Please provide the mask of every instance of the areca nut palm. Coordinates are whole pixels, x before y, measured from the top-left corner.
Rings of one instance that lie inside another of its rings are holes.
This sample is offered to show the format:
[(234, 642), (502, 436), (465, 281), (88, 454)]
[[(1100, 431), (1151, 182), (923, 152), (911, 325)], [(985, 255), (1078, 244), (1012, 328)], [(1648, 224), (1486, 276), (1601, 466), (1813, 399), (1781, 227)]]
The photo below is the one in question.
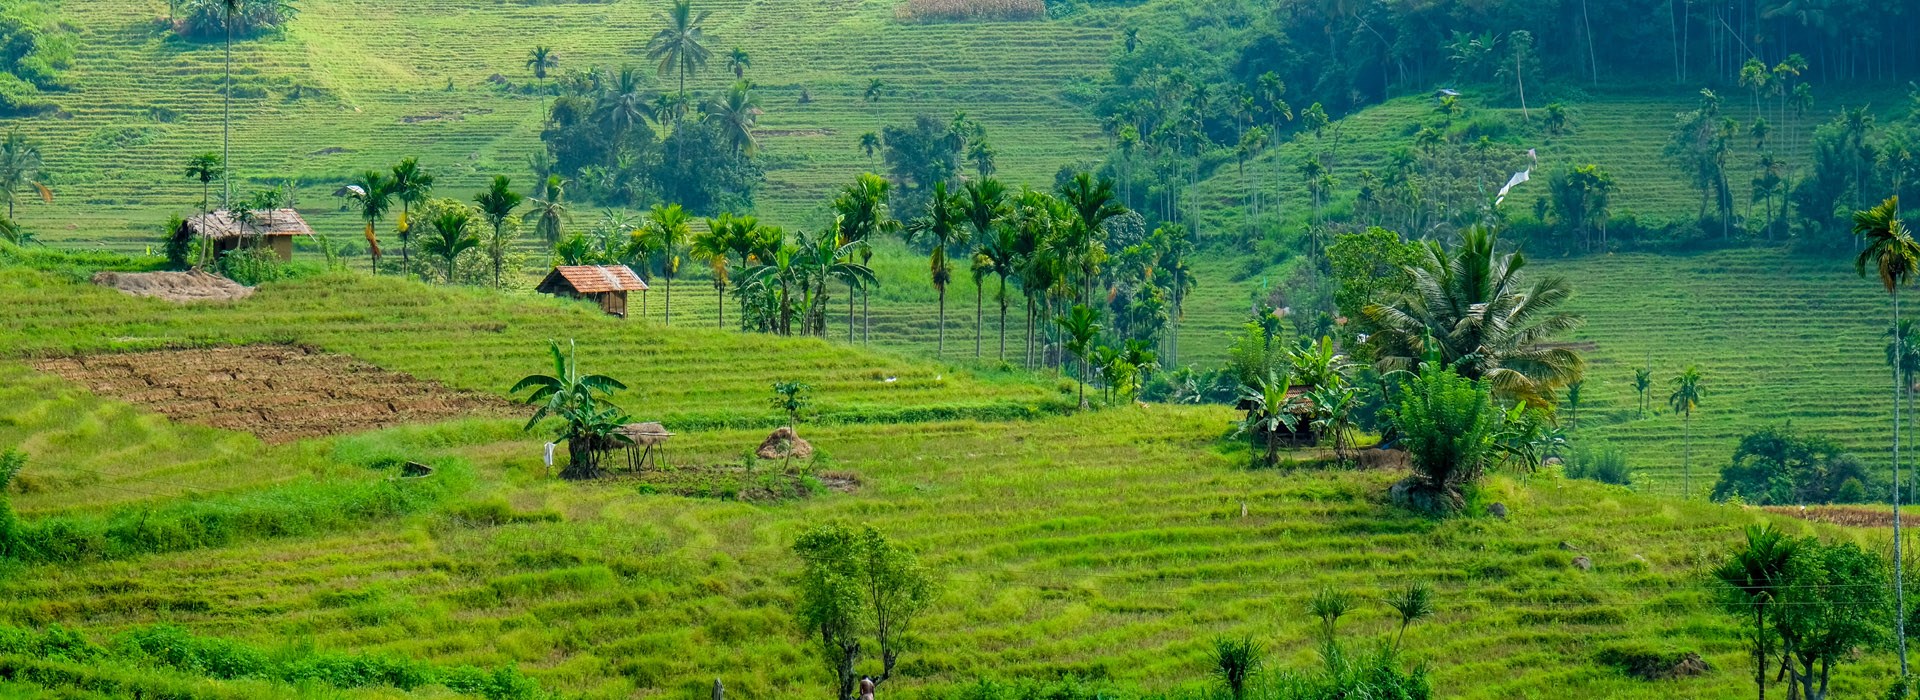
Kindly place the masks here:
[(727, 64), (728, 69), (734, 73), (737, 80), (744, 80), (744, 71), (752, 66), (752, 62), (750, 54), (742, 48), (736, 47), (729, 52)]
[(443, 207), (428, 223), (435, 234), (423, 240), (423, 252), (442, 258), (445, 262), (447, 284), (453, 284), (456, 280), (456, 260), (463, 253), (478, 247), (481, 243), (477, 233), (473, 231), (473, 212), (464, 205)]
[(711, 50), (705, 46), (704, 23), (710, 13), (702, 11), (696, 15), (691, 8), (691, 0), (675, 0), (673, 7), (659, 17), (666, 25), (649, 40), (646, 49), (650, 60), (658, 61), (658, 70), (661, 75), (673, 73), (678, 75), (680, 95), (686, 95), (685, 83), (688, 76), (704, 68), (711, 55)]
[(1690, 424), (1691, 416), (1698, 408), (1700, 402), (1704, 395), (1701, 372), (1697, 366), (1688, 366), (1672, 381), (1675, 388), (1667, 400), (1673, 410), (1683, 416), (1683, 498), (1690, 498)]
[(1470, 380), (1487, 379), (1501, 396), (1537, 404), (1546, 403), (1553, 391), (1581, 377), (1586, 362), (1573, 350), (1548, 344), (1553, 338), (1581, 326), (1583, 318), (1557, 309), (1573, 294), (1570, 284), (1560, 276), (1544, 275), (1531, 279), (1521, 274), (1527, 263), (1522, 253), (1496, 253), (1496, 238), (1491, 230), (1475, 226), (1463, 232), (1460, 245), (1451, 252), (1437, 242), (1428, 242), (1415, 263), (1407, 268), (1411, 290), (1397, 299), (1365, 306), (1363, 316), (1375, 329), (1369, 341), (1374, 344), (1382, 371), (1411, 370), (1430, 352), (1437, 353), (1442, 362)]
[(1065, 347), (1081, 364), (1076, 377), (1079, 391), (1079, 406), (1084, 409), (1088, 406), (1085, 396), (1085, 381), (1091, 354), (1094, 344), (1103, 328), (1100, 322), (1101, 315), (1098, 311), (1085, 304), (1076, 304), (1065, 314), (1055, 320), (1058, 325), (1065, 334)]
[(528, 215), (536, 217), (535, 229), (544, 242), (550, 245), (556, 243), (562, 235), (563, 221), (568, 217), (568, 211), (564, 201), (566, 180), (557, 174), (551, 174), (541, 183), (538, 196), (529, 198), (532, 208)]
[(1008, 306), (1007, 287), (1008, 278), (1017, 273), (1020, 261), (1019, 242), (1020, 233), (1016, 227), (1004, 224), (993, 228), (991, 234), (982, 241), (978, 253), (986, 259), (990, 270), (998, 279), (999, 286), (997, 296), (999, 315), (999, 360), (1004, 362), (1006, 351), (1006, 318)]
[(531, 71), (537, 80), (546, 80), (548, 71), (558, 65), (558, 55), (553, 53), (549, 47), (542, 45), (537, 45), (529, 53), (529, 57), (525, 64)]
[(730, 213), (723, 213), (720, 217), (707, 219), (707, 231), (694, 234), (690, 248), (690, 257), (709, 263), (716, 295), (718, 318), (716, 327), (725, 328), (724, 313), (726, 292), (729, 284), (729, 255), (734, 247), (734, 239), (740, 235), (736, 218)]
[(52, 192), (41, 180), (43, 163), (39, 145), (21, 133), (17, 126), (9, 130), (4, 139), (0, 139), (0, 193), (4, 194), (7, 204), (6, 219), (14, 219), (15, 192), (30, 185), (38, 191), (43, 201), (50, 203), (52, 199)]
[(1116, 198), (1112, 181), (1107, 178), (1096, 178), (1089, 172), (1080, 172), (1060, 189), (1061, 199), (1070, 207), (1075, 217), (1074, 225), (1066, 231), (1081, 271), (1085, 294), (1082, 298), (1086, 303), (1093, 303), (1094, 274), (1101, 255), (1106, 221), (1126, 213), (1126, 209)]
[[(896, 230), (901, 225), (891, 215), (890, 205), (891, 183), (883, 177), (870, 173), (863, 173), (837, 195), (831, 206), (839, 222), (840, 244), (859, 243), (863, 264), (867, 264), (872, 256), (869, 238)], [(870, 293), (863, 289), (860, 295), (862, 308), (862, 342), (870, 341), (870, 313), (868, 309)], [(850, 289), (849, 305), (853, 302)]]
[(506, 225), (520, 205), (526, 200), (524, 196), (512, 190), (510, 178), (504, 175), (493, 177), (488, 188), (475, 196), (475, 201), (492, 229), (492, 235), (487, 241), (487, 251), (492, 267), (494, 287), (499, 288), (506, 254), (511, 244), (511, 234)]
[(679, 252), (691, 234), (692, 216), (680, 205), (655, 204), (649, 212), (644, 227), (646, 234), (653, 240), (655, 249), (663, 255), (662, 275), (665, 281), (666, 291), (665, 324), (671, 326), (672, 279), (676, 276), (680, 261)]
[(391, 182), (395, 197), (401, 202), (403, 210), (399, 218), (397, 231), (403, 246), (403, 269), (410, 270), (409, 251), (412, 235), (411, 206), (427, 202), (433, 188), (434, 178), (419, 167), (417, 158), (409, 157), (392, 167)]
[(967, 219), (964, 199), (957, 194), (950, 194), (945, 181), (936, 183), (928, 203), (928, 212), (907, 227), (912, 235), (924, 238), (930, 247), (929, 260), (930, 277), (937, 293), (939, 309), (937, 352), (936, 357), (944, 357), (945, 317), (945, 303), (947, 287), (951, 279), (951, 265), (947, 259), (950, 248), (965, 243), (966, 232), (963, 228)]
[(373, 268), (377, 274), (379, 259), (381, 255), (377, 234), (377, 222), (391, 206), (393, 195), (393, 182), (384, 174), (376, 170), (368, 170), (361, 173), (348, 187), (350, 198), (360, 206), (360, 215), (365, 223), (365, 237), (368, 243)]
[[(1916, 269), (1920, 267), (1920, 248), (1900, 218), (1898, 195), (1894, 195), (1873, 208), (1854, 213), (1854, 232), (1866, 244), (1854, 263), (1860, 275), (1865, 276), (1870, 265), (1874, 268), (1881, 283), (1889, 295), (1892, 321), (1888, 331), (1898, 337), (1900, 322), (1899, 289), (1912, 283)], [(1908, 674), (1906, 650), (1900, 506), (1900, 473), (1901, 469), (1900, 422), (1901, 361), (1893, 362), (1893, 436), (1892, 443), (1894, 554), (1896, 586), (1896, 630), (1902, 678)]]

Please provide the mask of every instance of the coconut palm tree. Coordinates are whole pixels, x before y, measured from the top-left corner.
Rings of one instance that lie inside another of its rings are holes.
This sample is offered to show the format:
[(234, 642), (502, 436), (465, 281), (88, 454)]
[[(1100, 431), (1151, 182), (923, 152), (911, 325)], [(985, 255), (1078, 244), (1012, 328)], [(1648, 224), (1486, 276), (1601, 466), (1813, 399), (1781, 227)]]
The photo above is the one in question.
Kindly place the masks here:
[(654, 248), (663, 255), (662, 275), (665, 282), (666, 303), (665, 310), (665, 324), (671, 326), (671, 298), (672, 280), (677, 274), (680, 247), (684, 245), (690, 236), (692, 217), (679, 205), (655, 204), (649, 212), (645, 226), (646, 235), (653, 241)]
[(1527, 261), (1520, 253), (1497, 254), (1495, 234), (1490, 230), (1476, 226), (1462, 233), (1461, 244), (1451, 252), (1437, 242), (1428, 242), (1417, 262), (1406, 269), (1412, 280), (1411, 290), (1400, 298), (1367, 306), (1362, 315), (1376, 330), (1371, 336), (1382, 371), (1413, 369), (1430, 350), (1438, 352), (1442, 361), (1470, 380), (1488, 379), (1503, 396), (1542, 404), (1555, 391), (1582, 376), (1585, 361), (1572, 350), (1547, 345), (1554, 337), (1578, 327), (1583, 318), (1556, 309), (1572, 295), (1571, 287), (1562, 277), (1546, 275), (1530, 280), (1521, 274)]
[(946, 290), (951, 277), (951, 266), (947, 258), (949, 249), (965, 242), (966, 233), (963, 228), (967, 220), (966, 201), (959, 193), (949, 194), (947, 184), (943, 181), (936, 182), (929, 201), (927, 214), (911, 222), (907, 227), (909, 234), (924, 238), (930, 247), (929, 264), (932, 282), (937, 292), (939, 307), (939, 325), (936, 358), (944, 357), (945, 315)]
[(658, 16), (666, 25), (653, 36), (646, 46), (649, 59), (659, 63), (658, 71), (660, 75), (677, 74), (680, 95), (686, 95), (686, 78), (706, 66), (712, 52), (705, 45), (704, 23), (710, 13), (703, 11), (695, 15), (691, 9), (691, 0), (676, 0), (671, 10)]
[[(1892, 323), (1888, 331), (1898, 337), (1900, 321), (1899, 289), (1912, 283), (1916, 268), (1920, 268), (1920, 246), (1907, 230), (1900, 217), (1898, 196), (1894, 195), (1877, 206), (1854, 214), (1854, 233), (1863, 239), (1865, 246), (1856, 259), (1856, 270), (1864, 278), (1870, 264), (1874, 267), (1881, 283), (1889, 295)], [(1907, 675), (1903, 578), (1901, 546), (1900, 491), (1901, 454), (1900, 449), (1900, 421), (1901, 361), (1893, 362), (1893, 437), (1892, 441), (1894, 558), (1896, 585), (1896, 630), (1902, 677)]]
[(564, 188), (567, 181), (557, 174), (551, 174), (541, 183), (538, 195), (527, 199), (532, 207), (527, 216), (535, 217), (535, 229), (542, 239), (549, 245), (556, 243), (562, 235), (563, 220), (567, 218), (567, 209), (564, 203)]
[(1078, 385), (1080, 409), (1088, 408), (1084, 389), (1090, 359), (1094, 344), (1102, 330), (1101, 313), (1085, 304), (1075, 304), (1069, 311), (1056, 319), (1056, 323), (1066, 335), (1065, 342), (1067, 351), (1081, 363), (1076, 378)]
[(552, 52), (549, 47), (542, 45), (537, 45), (530, 51), (528, 59), (525, 64), (532, 72), (537, 80), (546, 81), (548, 71), (559, 64), (558, 55)]
[(472, 211), (464, 205), (443, 207), (428, 223), (435, 235), (423, 239), (423, 252), (444, 259), (446, 266), (446, 279), (448, 284), (454, 284), (456, 277), (456, 260), (462, 254), (479, 246), (481, 242), (478, 235), (473, 229), (474, 220)]
[(1690, 498), (1690, 424), (1691, 416), (1697, 409), (1704, 393), (1701, 373), (1697, 366), (1688, 366), (1672, 381), (1675, 389), (1669, 397), (1668, 402), (1675, 412), (1683, 415), (1683, 498)]
[(417, 158), (409, 157), (392, 167), (390, 181), (394, 196), (401, 202), (403, 209), (398, 225), (398, 234), (403, 246), (403, 269), (410, 271), (409, 249), (412, 236), (411, 207), (417, 204), (424, 204), (430, 196), (434, 181), (433, 176), (420, 169)]
[(706, 120), (718, 124), (729, 143), (736, 152), (751, 155), (758, 146), (753, 133), (758, 117), (763, 113), (759, 105), (758, 97), (753, 94), (745, 80), (733, 84), (724, 96), (706, 102), (702, 107)]
[(1080, 172), (1069, 182), (1060, 187), (1059, 196), (1071, 209), (1075, 217), (1074, 225), (1065, 232), (1070, 238), (1068, 242), (1081, 271), (1085, 293), (1081, 300), (1092, 304), (1096, 267), (1103, 252), (1104, 227), (1107, 221), (1127, 212), (1126, 208), (1116, 199), (1112, 180), (1104, 177), (1096, 179), (1090, 172)]
[(488, 254), (492, 264), (493, 282), (496, 288), (500, 286), (505, 256), (511, 245), (511, 235), (505, 226), (515, 211), (525, 200), (524, 196), (512, 190), (510, 178), (503, 174), (493, 178), (488, 188), (475, 196), (475, 202), (491, 227), (494, 234), (487, 241)]
[(728, 55), (727, 68), (736, 75), (736, 80), (744, 80), (744, 71), (752, 65), (751, 56), (743, 49), (735, 46)]
[(372, 268), (377, 275), (378, 261), (381, 255), (377, 237), (377, 223), (390, 207), (393, 199), (393, 184), (387, 175), (375, 170), (368, 170), (361, 173), (348, 187), (349, 197), (360, 206), (360, 214), (365, 224), (365, 236), (369, 245)]

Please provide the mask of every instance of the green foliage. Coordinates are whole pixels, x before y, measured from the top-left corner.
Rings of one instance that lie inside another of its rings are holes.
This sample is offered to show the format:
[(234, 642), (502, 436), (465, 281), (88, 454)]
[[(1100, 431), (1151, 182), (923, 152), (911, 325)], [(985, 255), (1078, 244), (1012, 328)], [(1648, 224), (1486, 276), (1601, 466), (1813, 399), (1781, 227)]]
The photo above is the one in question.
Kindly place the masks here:
[[(535, 170), (541, 180), (554, 173), (571, 180), (576, 197), (604, 204), (636, 207), (664, 201), (676, 202), (703, 216), (752, 209), (754, 193), (764, 179), (761, 166), (752, 159), (751, 129), (759, 117), (758, 101), (750, 87), (740, 86), (704, 103), (707, 119), (688, 114), (703, 101), (692, 95), (654, 92), (638, 69), (624, 66), (617, 71), (595, 68), (559, 80), (560, 95), (549, 109), (541, 137), (547, 149), (542, 167)], [(665, 57), (666, 65), (680, 65), (677, 59)]]
[(234, 37), (247, 37), (280, 30), (299, 14), (294, 0), (187, 0), (177, 23), (177, 30), (183, 35), (200, 39), (213, 39), (223, 37), (230, 28)]
[(771, 400), (772, 406), (786, 415), (789, 427), (797, 428), (804, 412), (811, 408), (813, 387), (805, 383), (794, 381), (781, 381), (773, 385), (774, 395)]
[(298, 268), (282, 260), (272, 249), (264, 247), (244, 246), (221, 254), (217, 264), (219, 273), (243, 285), (251, 286), (294, 279), (298, 276)]
[(1419, 245), (1403, 241), (1399, 234), (1379, 227), (1368, 227), (1364, 232), (1338, 234), (1326, 252), (1328, 264), (1338, 284), (1334, 297), (1336, 306), (1342, 316), (1358, 320), (1369, 305), (1385, 302), (1411, 290), (1412, 279), (1406, 270), (1419, 262), (1421, 251)]
[(630, 438), (615, 431), (628, 422), (629, 416), (610, 400), (613, 392), (627, 389), (626, 385), (608, 376), (596, 374), (580, 374), (576, 352), (571, 340), (567, 351), (563, 352), (557, 341), (549, 341), (554, 373), (550, 375), (530, 375), (519, 380), (507, 393), (514, 394), (531, 390), (524, 400), (525, 404), (538, 407), (523, 429), (530, 431), (548, 416), (559, 417), (563, 422), (557, 438), (568, 443), (569, 463), (560, 476), (570, 479), (584, 479), (598, 477), (601, 454), (620, 445), (632, 444)]
[(1737, 497), (1744, 503), (1756, 505), (1799, 505), (1860, 502), (1867, 496), (1863, 484), (1872, 480), (1864, 465), (1831, 439), (1817, 435), (1805, 435), (1794, 430), (1790, 425), (1763, 428), (1742, 438), (1730, 464), (1722, 470), (1711, 497), (1719, 502)]
[(799, 581), (798, 619), (804, 631), (820, 645), (821, 659), (837, 678), (837, 699), (853, 700), (857, 667), (869, 636), (880, 661), (880, 673), (871, 675), (876, 686), (890, 679), (915, 623), (937, 595), (937, 584), (911, 553), (899, 548), (871, 526), (856, 528), (839, 525), (820, 525), (798, 536), (792, 549), (804, 565)]
[(170, 218), (163, 230), (163, 254), (167, 262), (167, 267), (172, 270), (184, 270), (192, 264), (193, 246), (194, 240), (184, 220), (179, 215)]
[(1503, 415), (1494, 405), (1487, 381), (1467, 379), (1449, 368), (1427, 362), (1418, 373), (1401, 383), (1401, 398), (1389, 418), (1411, 458), (1418, 490), (1432, 500), (1430, 508), (1450, 513), (1463, 506), (1462, 491), (1477, 482), (1498, 459)]
[(1609, 443), (1591, 443), (1583, 441), (1575, 445), (1564, 464), (1564, 475), (1570, 478), (1587, 479), (1615, 485), (1628, 486), (1632, 484), (1632, 474), (1625, 451)]
[(1245, 697), (1249, 679), (1259, 671), (1263, 663), (1264, 651), (1258, 643), (1249, 638), (1232, 639), (1220, 637), (1213, 642), (1213, 675), (1225, 686), (1233, 700), (1241, 700)]
[(12, 480), (26, 464), (26, 454), (17, 450), (10, 449), (0, 452), (0, 559), (23, 559), (24, 547), (20, 530), (22, 525), (13, 511), (9, 489)]
[(71, 66), (75, 43), (68, 30), (55, 20), (53, 3), (34, 0), (8, 0), (0, 3), (0, 115), (17, 115), (52, 107), (44, 98), (45, 92), (68, 88), (62, 72)]

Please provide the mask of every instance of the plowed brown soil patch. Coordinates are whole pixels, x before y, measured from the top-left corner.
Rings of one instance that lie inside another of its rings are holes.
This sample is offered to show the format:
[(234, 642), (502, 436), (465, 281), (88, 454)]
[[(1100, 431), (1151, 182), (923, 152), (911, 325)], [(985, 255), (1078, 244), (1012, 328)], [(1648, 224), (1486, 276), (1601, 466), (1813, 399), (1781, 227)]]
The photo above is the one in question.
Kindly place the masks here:
[(1767, 512), (1799, 518), (1808, 521), (1855, 527), (1890, 527), (1892, 523), (1891, 510), (1854, 506), (1818, 506), (1802, 508), (1795, 506), (1770, 506), (1764, 508)]
[(431, 422), (461, 417), (510, 415), (512, 404), (498, 397), (453, 390), (436, 383), (380, 368), (345, 356), (301, 347), (269, 345), (99, 355), (52, 359), (35, 364), (37, 369), (59, 375), (98, 394), (142, 406), (180, 422), (253, 433), (269, 442), (285, 442), (302, 438), (353, 433), (409, 423)]

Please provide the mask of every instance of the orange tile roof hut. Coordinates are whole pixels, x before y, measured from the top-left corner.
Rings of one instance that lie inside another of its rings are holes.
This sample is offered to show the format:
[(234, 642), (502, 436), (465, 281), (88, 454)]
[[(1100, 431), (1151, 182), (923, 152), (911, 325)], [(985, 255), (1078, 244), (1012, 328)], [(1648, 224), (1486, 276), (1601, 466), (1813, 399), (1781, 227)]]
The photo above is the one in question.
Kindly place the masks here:
[(538, 285), (537, 292), (578, 299), (593, 299), (608, 314), (625, 318), (627, 314), (628, 291), (645, 291), (650, 288), (629, 268), (623, 265), (582, 265), (578, 266), (556, 266)]

